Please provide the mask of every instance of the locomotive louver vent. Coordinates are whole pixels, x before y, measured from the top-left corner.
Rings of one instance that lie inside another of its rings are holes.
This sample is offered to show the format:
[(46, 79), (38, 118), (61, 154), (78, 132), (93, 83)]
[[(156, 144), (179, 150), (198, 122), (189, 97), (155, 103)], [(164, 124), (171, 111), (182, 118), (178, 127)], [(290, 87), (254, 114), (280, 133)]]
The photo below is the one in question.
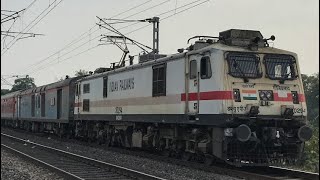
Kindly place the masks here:
[(139, 58), (139, 63), (147, 62), (148, 61), (157, 59), (162, 58), (167, 56), (168, 55), (158, 54), (150, 53), (148, 54), (140, 55)]
[[(224, 31), (219, 33), (219, 35), (222, 40), (226, 45), (235, 46), (247, 47), (251, 45), (252, 43), (256, 43), (258, 46), (259, 47), (264, 47), (264, 44), (263, 37), (260, 31), (248, 30), (230, 29), (231, 30)], [(253, 41), (258, 40), (260, 41), (255, 42)]]
[(97, 68), (94, 72), (94, 74), (106, 72), (111, 70), (111, 68), (107, 68), (101, 67), (102, 68)]
[(201, 49), (212, 44), (211, 42), (211, 44), (205, 41), (196, 41), (194, 45), (193, 50), (196, 50)]

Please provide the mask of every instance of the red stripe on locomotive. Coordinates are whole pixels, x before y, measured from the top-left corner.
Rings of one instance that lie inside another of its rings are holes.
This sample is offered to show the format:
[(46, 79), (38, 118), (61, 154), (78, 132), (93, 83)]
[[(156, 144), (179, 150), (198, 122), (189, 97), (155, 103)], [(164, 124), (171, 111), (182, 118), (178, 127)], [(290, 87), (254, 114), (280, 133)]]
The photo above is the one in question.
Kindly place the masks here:
[[(232, 91), (211, 91), (207, 92), (200, 92), (200, 95), (199, 100), (228, 100), (233, 99), (233, 95)], [(198, 93), (189, 93), (189, 98), (188, 96), (189, 101), (196, 101), (198, 98)], [(181, 94), (181, 101), (186, 101), (186, 93), (182, 93), (184, 94)]]

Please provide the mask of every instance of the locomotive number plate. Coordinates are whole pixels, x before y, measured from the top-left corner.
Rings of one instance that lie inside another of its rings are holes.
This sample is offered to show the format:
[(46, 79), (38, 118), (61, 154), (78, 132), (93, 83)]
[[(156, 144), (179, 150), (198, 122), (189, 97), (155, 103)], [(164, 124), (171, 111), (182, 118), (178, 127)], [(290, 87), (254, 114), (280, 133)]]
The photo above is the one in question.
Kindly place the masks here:
[(119, 120), (122, 120), (122, 116), (121, 115), (117, 115), (116, 118), (117, 122)]

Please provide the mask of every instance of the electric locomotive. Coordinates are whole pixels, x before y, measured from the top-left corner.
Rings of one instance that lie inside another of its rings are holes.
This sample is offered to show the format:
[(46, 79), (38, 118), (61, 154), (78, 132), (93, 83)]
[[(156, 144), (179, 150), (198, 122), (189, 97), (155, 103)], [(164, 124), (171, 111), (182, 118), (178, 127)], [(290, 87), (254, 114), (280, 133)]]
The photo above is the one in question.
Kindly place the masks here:
[[(302, 154), (305, 141), (310, 140), (313, 131), (307, 126), (307, 111), (297, 54), (269, 46), (268, 41), (275, 40), (274, 36), (265, 40), (259, 31), (232, 29), (219, 33), (219, 37), (197, 36), (188, 40), (199, 39), (185, 49), (179, 49), (177, 54), (166, 55), (152, 54), (141, 55), (138, 64), (108, 68), (104, 69), (93, 74), (63, 83), (70, 92), (67, 98), (69, 103), (64, 107), (68, 109), (68, 121), (61, 121), (56, 117), (56, 121), (36, 120), (19, 115), (13, 119), (20, 124), (29, 124), (37, 131), (53, 131), (61, 135), (71, 135), (77, 138), (86, 138), (110, 146), (120, 146), (130, 148), (152, 149), (170, 156), (177, 156), (186, 160), (200, 159), (209, 164), (219, 161), (238, 166), (264, 166), (297, 162)], [(51, 85), (55, 89), (50, 101), (54, 97), (59, 86)], [(24, 96), (23, 92), (12, 95), (17, 97)], [(57, 107), (55, 103), (43, 107)], [(1, 112), (2, 119), (11, 119), (5, 116)], [(34, 123), (39, 123), (39, 127), (34, 128)], [(5, 98), (1, 97), (2, 106)], [(29, 98), (31, 104), (36, 102)], [(27, 107), (21, 105), (20, 110)], [(28, 94), (38, 93), (30, 91)]]
[(234, 165), (265, 165), (296, 162), (301, 154), (305, 141), (311, 138), (312, 132), (306, 124), (306, 105), (297, 55), (288, 51), (270, 47), (268, 41), (276, 38), (264, 39), (259, 31), (231, 29), (220, 33), (219, 37), (195, 36), (200, 39), (186, 49), (180, 49), (178, 54), (168, 55), (154, 59), (149, 55), (140, 56), (140, 63), (131, 66), (114, 69), (83, 78), (77, 81), (77, 93), (75, 99), (76, 136), (87, 136), (105, 141), (110, 145), (118, 145), (126, 147), (151, 148), (173, 155), (180, 156), (187, 160), (201, 156), (209, 164), (218, 159)]

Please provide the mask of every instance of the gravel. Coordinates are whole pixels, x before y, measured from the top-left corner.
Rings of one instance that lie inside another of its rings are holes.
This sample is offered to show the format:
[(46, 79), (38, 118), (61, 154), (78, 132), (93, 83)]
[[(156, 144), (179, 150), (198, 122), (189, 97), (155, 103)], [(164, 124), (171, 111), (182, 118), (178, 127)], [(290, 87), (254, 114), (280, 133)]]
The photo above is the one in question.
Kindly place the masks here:
[(8, 180), (59, 180), (64, 180), (56, 174), (48, 170), (33, 164), (26, 161), (20, 157), (13, 154), (8, 151), (1, 149), (1, 179)]
[(134, 155), (97, 148), (70, 142), (63, 142), (55, 139), (55, 138), (35, 136), (35, 135), (18, 132), (8, 129), (1, 128), (1, 132), (16, 136), (22, 138), (42, 144), (46, 145), (81, 155), (95, 159), (114, 164), (146, 173), (154, 175), (165, 179), (188, 180), (239, 180), (236, 178), (224, 175), (221, 175), (205, 171), (195, 169), (166, 162)]

